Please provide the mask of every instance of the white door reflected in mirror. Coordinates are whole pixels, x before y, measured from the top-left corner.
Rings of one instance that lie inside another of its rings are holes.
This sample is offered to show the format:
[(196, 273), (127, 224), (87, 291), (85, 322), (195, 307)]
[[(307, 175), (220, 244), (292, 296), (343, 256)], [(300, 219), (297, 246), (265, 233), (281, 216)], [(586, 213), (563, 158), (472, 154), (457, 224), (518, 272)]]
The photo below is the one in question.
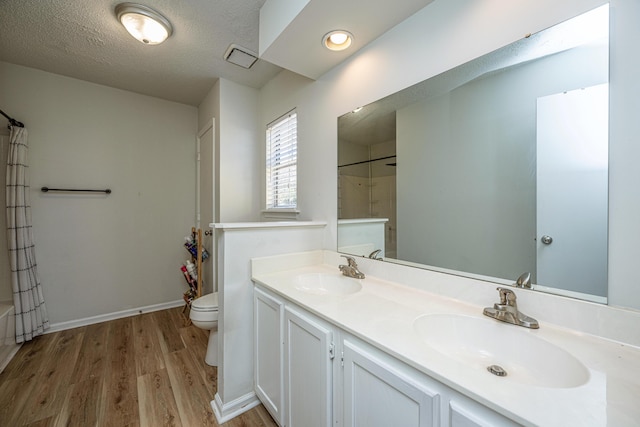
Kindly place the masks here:
[(539, 238), (537, 246), (537, 276), (534, 282), (545, 287), (578, 293), (584, 298), (606, 303), (607, 288), (608, 157), (608, 83), (590, 87), (537, 98), (537, 216), (537, 231)]

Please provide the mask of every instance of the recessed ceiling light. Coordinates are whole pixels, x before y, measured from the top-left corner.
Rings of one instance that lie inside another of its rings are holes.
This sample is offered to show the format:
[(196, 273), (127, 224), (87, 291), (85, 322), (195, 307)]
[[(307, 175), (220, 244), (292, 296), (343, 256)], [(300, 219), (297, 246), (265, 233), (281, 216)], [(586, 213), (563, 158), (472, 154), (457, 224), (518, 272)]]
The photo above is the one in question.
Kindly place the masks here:
[(334, 30), (324, 35), (322, 42), (323, 46), (333, 51), (341, 51), (346, 49), (352, 44), (353, 40), (353, 35), (347, 31), (343, 30)]
[(172, 28), (171, 24), (164, 16), (152, 9), (146, 6), (134, 3), (120, 3), (115, 8), (115, 12), (118, 19), (128, 32), (136, 39), (145, 44), (154, 45), (159, 44), (166, 40), (172, 33)]

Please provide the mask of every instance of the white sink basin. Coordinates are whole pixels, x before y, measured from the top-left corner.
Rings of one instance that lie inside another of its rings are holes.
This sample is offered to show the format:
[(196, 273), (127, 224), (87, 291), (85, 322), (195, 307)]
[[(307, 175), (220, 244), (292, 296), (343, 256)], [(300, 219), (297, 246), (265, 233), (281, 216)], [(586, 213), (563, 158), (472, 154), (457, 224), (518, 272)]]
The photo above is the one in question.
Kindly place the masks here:
[(319, 295), (335, 295), (335, 296), (352, 294), (361, 290), (362, 286), (359, 280), (347, 277), (339, 273), (332, 274), (318, 273), (310, 273), (297, 276), (294, 280), (294, 286), (296, 289), (307, 293)]
[(530, 330), (493, 320), (460, 315), (436, 314), (420, 316), (414, 322), (414, 330), (427, 344), (437, 351), (469, 368), (483, 372), (490, 376), (494, 375), (486, 368), (496, 364), (505, 371), (507, 375), (498, 377), (500, 380), (513, 381), (534, 386), (554, 388), (572, 388), (585, 384), (589, 378), (589, 371), (580, 361), (563, 349), (543, 339), (536, 337)]

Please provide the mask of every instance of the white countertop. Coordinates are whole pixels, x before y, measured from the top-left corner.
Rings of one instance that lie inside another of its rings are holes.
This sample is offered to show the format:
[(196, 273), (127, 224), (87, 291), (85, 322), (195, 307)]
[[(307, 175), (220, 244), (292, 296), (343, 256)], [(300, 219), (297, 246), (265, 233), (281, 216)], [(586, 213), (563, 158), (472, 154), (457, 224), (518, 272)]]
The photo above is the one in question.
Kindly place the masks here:
[[(560, 328), (540, 320), (540, 329), (532, 330), (498, 322), (506, 328), (519, 328), (525, 333), (532, 334), (567, 351), (585, 365), (589, 371), (589, 380), (582, 386), (571, 388), (549, 388), (523, 384), (493, 375), (483, 370), (472, 370), (430, 347), (413, 329), (413, 322), (417, 317), (427, 314), (457, 314), (487, 319), (481, 312), (484, 308), (407, 286), (386, 281), (370, 276), (361, 281), (362, 291), (344, 296), (316, 295), (298, 290), (294, 286), (295, 276), (313, 273), (340, 274), (335, 265), (317, 264), (280, 271), (254, 269), (253, 280), (287, 299), (388, 353), (439, 381), (521, 424), (545, 426), (640, 426), (640, 348), (582, 333)], [(525, 311), (526, 314), (536, 318), (536, 313)]]
[(222, 230), (246, 230), (259, 229), (282, 228), (296, 228), (325, 227), (328, 223), (321, 221), (263, 221), (261, 222), (245, 222), (213, 223), (208, 224), (210, 228)]
[(352, 219), (338, 219), (338, 225), (358, 224), (375, 223), (385, 223), (389, 221), (389, 219), (387, 218), (354, 218)]

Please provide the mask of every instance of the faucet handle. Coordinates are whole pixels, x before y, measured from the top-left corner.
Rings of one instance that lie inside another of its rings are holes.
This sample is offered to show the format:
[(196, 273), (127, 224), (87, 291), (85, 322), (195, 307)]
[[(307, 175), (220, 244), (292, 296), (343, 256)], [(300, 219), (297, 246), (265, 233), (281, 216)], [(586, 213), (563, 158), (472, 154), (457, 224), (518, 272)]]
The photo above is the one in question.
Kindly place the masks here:
[(376, 249), (367, 256), (371, 259), (382, 260), (382, 258), (378, 258), (378, 254), (381, 253), (382, 250), (380, 249)]
[(514, 284), (516, 287), (532, 289), (531, 279), (531, 275), (529, 272), (525, 272), (519, 276)]
[(513, 291), (509, 289), (498, 287), (497, 290), (499, 291), (500, 299), (500, 304), (503, 305), (515, 306), (517, 297)]
[(350, 256), (344, 255), (342, 255), (340, 256), (346, 258), (347, 262), (349, 267), (357, 267), (357, 264), (354, 258)]

